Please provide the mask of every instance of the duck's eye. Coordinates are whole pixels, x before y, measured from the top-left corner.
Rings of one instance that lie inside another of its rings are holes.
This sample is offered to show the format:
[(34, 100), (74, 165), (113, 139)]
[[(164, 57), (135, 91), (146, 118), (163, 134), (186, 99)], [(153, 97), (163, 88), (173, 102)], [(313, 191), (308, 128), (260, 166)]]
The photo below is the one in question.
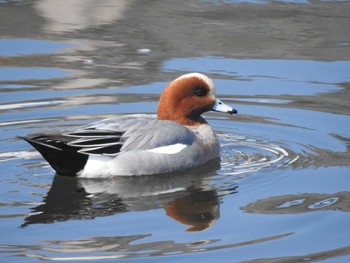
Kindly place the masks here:
[(193, 94), (197, 96), (202, 97), (207, 95), (208, 91), (207, 89), (201, 86), (198, 86), (193, 89)]

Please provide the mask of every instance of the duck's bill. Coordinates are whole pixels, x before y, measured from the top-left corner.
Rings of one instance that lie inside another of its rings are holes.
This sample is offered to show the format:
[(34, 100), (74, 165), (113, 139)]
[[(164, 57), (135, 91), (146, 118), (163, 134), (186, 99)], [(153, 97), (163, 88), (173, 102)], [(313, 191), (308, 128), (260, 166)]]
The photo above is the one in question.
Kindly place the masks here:
[(233, 115), (238, 113), (236, 109), (234, 109), (231, 107), (223, 103), (221, 100), (217, 99), (216, 98), (215, 103), (212, 108), (213, 111), (229, 113)]

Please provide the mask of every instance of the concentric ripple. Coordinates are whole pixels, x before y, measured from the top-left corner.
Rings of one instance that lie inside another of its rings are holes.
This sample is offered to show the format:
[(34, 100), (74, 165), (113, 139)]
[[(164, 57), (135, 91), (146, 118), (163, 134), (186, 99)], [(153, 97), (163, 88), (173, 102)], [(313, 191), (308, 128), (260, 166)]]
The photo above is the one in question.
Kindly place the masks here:
[(221, 156), (222, 160), (221, 165), (221, 171), (226, 174), (235, 175), (246, 173), (255, 172), (267, 167), (273, 168), (288, 167), (299, 159), (300, 156), (292, 151), (280, 145), (266, 141), (248, 138), (243, 136), (228, 134), (218, 134), (221, 145)]

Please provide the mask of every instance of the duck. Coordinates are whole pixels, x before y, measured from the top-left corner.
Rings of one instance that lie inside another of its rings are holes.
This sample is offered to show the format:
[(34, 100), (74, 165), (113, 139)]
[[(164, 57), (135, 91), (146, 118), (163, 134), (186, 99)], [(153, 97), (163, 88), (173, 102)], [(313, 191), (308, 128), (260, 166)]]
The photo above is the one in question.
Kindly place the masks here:
[(237, 110), (224, 103), (215, 96), (215, 86), (213, 80), (201, 73), (189, 73), (180, 76), (168, 84), (160, 96), (157, 110), (157, 114), (137, 114), (116, 116), (78, 127), (69, 131), (31, 134), (20, 138), (26, 141), (36, 149), (55, 171), (57, 175), (74, 176), (85, 178), (104, 178), (116, 176), (136, 176), (173, 173), (201, 166), (212, 160), (220, 157), (220, 145), (216, 134), (213, 129), (201, 115), (206, 112), (213, 111), (227, 113), (231, 115), (237, 114)]

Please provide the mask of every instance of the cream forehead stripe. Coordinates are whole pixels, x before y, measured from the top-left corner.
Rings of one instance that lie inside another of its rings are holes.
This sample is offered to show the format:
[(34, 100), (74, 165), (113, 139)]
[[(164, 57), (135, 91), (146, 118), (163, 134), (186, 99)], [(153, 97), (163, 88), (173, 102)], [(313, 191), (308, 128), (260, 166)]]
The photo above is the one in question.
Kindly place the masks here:
[(205, 75), (200, 73), (190, 73), (181, 76), (176, 79), (176, 80), (180, 80), (182, 79), (195, 77), (200, 79), (204, 81), (208, 86), (212, 93), (215, 93), (215, 87), (213, 81)]

